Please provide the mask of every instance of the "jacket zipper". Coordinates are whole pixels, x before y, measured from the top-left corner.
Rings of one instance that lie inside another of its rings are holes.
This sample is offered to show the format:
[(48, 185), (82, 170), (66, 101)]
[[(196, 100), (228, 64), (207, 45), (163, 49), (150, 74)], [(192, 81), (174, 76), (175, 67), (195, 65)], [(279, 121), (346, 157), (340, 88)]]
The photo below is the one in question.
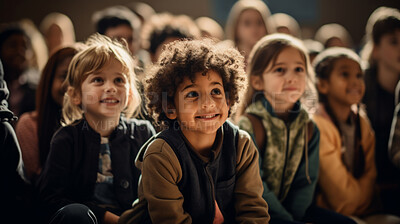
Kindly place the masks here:
[(289, 127), (289, 123), (284, 124), (286, 125), (286, 144), (285, 157), (285, 161), (283, 169), (281, 182), (280, 185), (279, 198), (280, 200), (283, 196), (283, 189), (285, 173), (287, 165), (288, 159), (289, 142), (290, 132)]

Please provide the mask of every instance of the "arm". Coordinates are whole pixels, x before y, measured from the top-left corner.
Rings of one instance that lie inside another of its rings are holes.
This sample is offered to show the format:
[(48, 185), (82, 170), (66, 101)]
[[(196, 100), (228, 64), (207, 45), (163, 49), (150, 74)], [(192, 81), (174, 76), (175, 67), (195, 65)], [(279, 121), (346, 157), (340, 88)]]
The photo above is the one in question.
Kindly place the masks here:
[(323, 196), (326, 201), (328, 207), (339, 213), (346, 215), (355, 215), (357, 210), (360, 205), (366, 203), (367, 198), (365, 186), (362, 185), (361, 178), (359, 179), (354, 178), (352, 174), (348, 172), (341, 158), (341, 139), (337, 130), (332, 123), (324, 118), (315, 116), (314, 118), (317, 124), (320, 128), (321, 135), (320, 140), (320, 169), (319, 182)]
[(177, 185), (182, 176), (182, 172), (179, 161), (171, 147), (163, 140), (158, 139), (149, 145), (149, 146), (144, 156), (142, 166), (142, 183), (143, 195), (148, 204), (148, 209), (150, 217), (153, 223), (191, 223), (192, 221), (190, 215), (184, 211), (183, 206), (184, 198)]
[(268, 212), (268, 205), (262, 197), (263, 189), (263, 184), (259, 173), (258, 158), (258, 153), (257, 149), (247, 133), (240, 131), (239, 134), (239, 142), (237, 152), (236, 178), (235, 190), (234, 190), (236, 202), (235, 203), (236, 215), (237, 213), (236, 220), (239, 223), (268, 223), (270, 218)]
[(38, 143), (37, 122), (33, 118), (32, 113), (24, 113), (20, 118), (16, 125), (16, 132), (20, 146), (22, 154), (22, 158), (24, 162), (25, 173), (28, 179), (32, 181), (35, 177), (39, 176), (40, 172), (41, 172), (42, 168), (40, 164)]
[[(317, 127), (314, 125), (312, 136), (308, 143), (307, 154), (308, 158), (307, 159), (303, 156), (291, 185), (290, 190), (283, 204), (287, 209), (293, 216), (295, 220), (302, 220), (307, 210), (311, 204), (313, 199), (316, 185), (318, 177), (319, 163), (319, 149), (320, 133)], [(310, 178), (311, 182), (308, 181), (307, 174)], [(306, 169), (308, 165), (308, 174)]]
[(388, 154), (389, 152), (389, 157), (394, 165), (398, 168), (400, 169), (400, 119), (398, 119), (398, 118), (400, 111), (400, 104), (397, 104), (396, 108), (395, 109), (390, 135), (389, 142), (389, 149)]
[[(274, 218), (275, 219), (279, 219), (284, 220), (293, 221), (293, 217), (292, 216), (284, 207), (274, 193), (274, 192), (269, 189), (266, 182), (262, 180), (264, 190), (262, 196), (267, 203), (268, 203), (269, 211), (270, 216)], [(238, 124), (239, 128), (247, 132), (251, 135), (254, 143), (255, 141), (253, 133), (254, 133), (253, 128), (250, 121), (247, 117), (242, 116), (239, 121)], [(261, 167), (262, 161), (263, 158), (259, 158), (259, 167)], [(263, 171), (261, 168), (259, 176), (263, 177)]]
[(37, 183), (38, 187), (40, 200), (44, 202), (46, 212), (49, 216), (53, 215), (56, 211), (66, 205), (74, 202), (66, 199), (67, 191), (68, 181), (70, 177), (69, 171), (71, 170), (70, 163), (72, 157), (71, 153), (73, 145), (72, 138), (65, 130), (65, 127), (58, 132), (57, 131), (55, 135), (52, 140), (50, 148), (50, 152), (44, 169)]

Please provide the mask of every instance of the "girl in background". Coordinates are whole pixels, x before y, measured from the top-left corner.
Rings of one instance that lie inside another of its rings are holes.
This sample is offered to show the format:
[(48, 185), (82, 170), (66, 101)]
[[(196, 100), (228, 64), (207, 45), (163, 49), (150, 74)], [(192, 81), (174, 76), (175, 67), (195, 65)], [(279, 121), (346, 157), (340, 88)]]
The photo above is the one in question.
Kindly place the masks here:
[(61, 125), (61, 112), (65, 90), (62, 85), (67, 74), (69, 64), (73, 57), (78, 51), (78, 45), (59, 48), (49, 59), (43, 70), (36, 95), (36, 110), (31, 112), (24, 113), (19, 119), (16, 126), (16, 132), (21, 149), (23, 158), (26, 177), (33, 183), (40, 174), (50, 149), (50, 140), (55, 132)]
[[(375, 144), (375, 136), (366, 114), (359, 105), (365, 92), (364, 75), (360, 63), (360, 59), (356, 53), (346, 48), (335, 47), (324, 51), (317, 56), (314, 62), (314, 66), (316, 74), (320, 105), (314, 117), (316, 123), (320, 130), (321, 135), (320, 146), (320, 170), (319, 183), (320, 191), (317, 192), (316, 201), (322, 207), (333, 210), (344, 215), (351, 216), (359, 223), (396, 223), (400, 221), (397, 217), (389, 217), (382, 215), (375, 217), (364, 217), (375, 211), (377, 203), (373, 203), (374, 189), (376, 178), (376, 170), (374, 158)], [(363, 221), (356, 217), (363, 217), (367, 222)]]
[(271, 219), (271, 223), (300, 223), (304, 222), (323, 223), (353, 223), (348, 218), (313, 205), (313, 198), (317, 181), (319, 165), (319, 130), (310, 119), (309, 112), (312, 108), (312, 103), (316, 98), (313, 83), (313, 72), (310, 66), (307, 51), (300, 40), (285, 34), (272, 34), (261, 39), (254, 47), (251, 53), (248, 67), (249, 83), (249, 88), (239, 114), (242, 115), (238, 123), (239, 127), (249, 132), (258, 147), (260, 154), (261, 175), (264, 187), (263, 198), (268, 202)]
[(245, 58), (245, 62), (247, 62), (248, 56), (252, 48), (256, 43), (261, 38), (269, 33), (273, 33), (272, 28), (273, 26), (269, 25), (268, 19), (271, 13), (268, 7), (263, 1), (259, 0), (242, 0), (236, 2), (231, 9), (227, 21), (225, 29), (225, 33), (227, 41), (224, 43), (237, 48), (242, 54)]

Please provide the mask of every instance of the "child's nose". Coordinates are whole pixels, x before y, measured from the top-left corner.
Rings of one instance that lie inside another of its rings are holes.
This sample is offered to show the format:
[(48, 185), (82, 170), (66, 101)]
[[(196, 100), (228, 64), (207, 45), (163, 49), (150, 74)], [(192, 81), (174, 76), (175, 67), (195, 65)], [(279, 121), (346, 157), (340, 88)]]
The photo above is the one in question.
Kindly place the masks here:
[(214, 100), (213, 100), (211, 95), (205, 94), (204, 94), (202, 98), (201, 96), (201, 101), (202, 105), (201, 103), (202, 108), (207, 108), (216, 106), (215, 105), (215, 104)]
[(105, 91), (108, 92), (116, 92), (116, 88), (114, 84), (112, 83), (107, 82), (105, 86)]

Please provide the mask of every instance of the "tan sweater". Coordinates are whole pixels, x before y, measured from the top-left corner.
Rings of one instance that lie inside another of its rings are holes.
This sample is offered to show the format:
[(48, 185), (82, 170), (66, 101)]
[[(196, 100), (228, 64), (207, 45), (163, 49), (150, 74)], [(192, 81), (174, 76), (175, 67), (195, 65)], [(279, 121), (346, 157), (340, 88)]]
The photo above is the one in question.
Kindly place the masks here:
[[(184, 198), (177, 185), (182, 177), (182, 171), (180, 163), (173, 150), (163, 139), (156, 139), (149, 145), (143, 158), (143, 163), (136, 159), (136, 166), (142, 170), (142, 177), (139, 183), (139, 201), (134, 205), (134, 209), (141, 210), (137, 207), (148, 208), (151, 219), (153, 223), (192, 223), (190, 215), (184, 211), (183, 206)], [(263, 188), (259, 171), (259, 167), (258, 152), (249, 135), (240, 129), (237, 153), (235, 196), (236, 219), (237, 223), (268, 223), (269, 218), (267, 202), (262, 198)], [(222, 135), (216, 139), (221, 139), (213, 153), (217, 154), (220, 152), (222, 144)], [(123, 214), (119, 223), (135, 223), (133, 220), (127, 221)]]
[(374, 133), (365, 114), (360, 113), (361, 131), (361, 144), (363, 148), (365, 157), (365, 173), (358, 179), (354, 178), (352, 174), (347, 170), (342, 158), (342, 141), (338, 130), (322, 107), (313, 117), (320, 131), (320, 162), (319, 185), (321, 190), (317, 196), (317, 204), (322, 207), (333, 210), (344, 215), (350, 215), (355, 216), (364, 215), (371, 204), (376, 176), (376, 170), (374, 157), (375, 141)]

